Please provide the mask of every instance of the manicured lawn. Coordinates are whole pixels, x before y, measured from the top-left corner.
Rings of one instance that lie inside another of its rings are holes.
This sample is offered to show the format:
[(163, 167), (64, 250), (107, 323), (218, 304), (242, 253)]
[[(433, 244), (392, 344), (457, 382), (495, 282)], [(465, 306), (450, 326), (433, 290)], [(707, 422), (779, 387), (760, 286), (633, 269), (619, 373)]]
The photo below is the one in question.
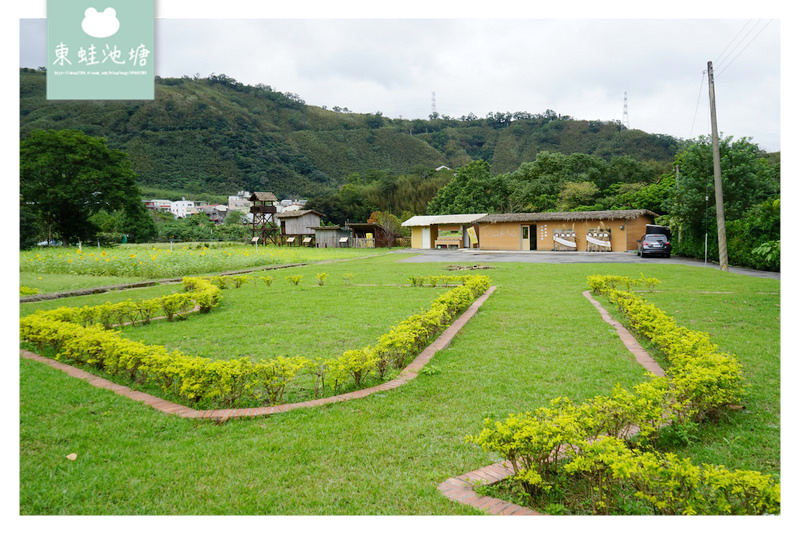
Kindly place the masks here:
[[(642, 379), (642, 370), (582, 294), (589, 274), (647, 275), (661, 278), (663, 292), (647, 296), (687, 327), (709, 331), (713, 340), (739, 356), (753, 385), (744, 411), (737, 411), (702, 434), (701, 441), (676, 451), (735, 468), (754, 468), (773, 473), (780, 464), (777, 429), (779, 410), (779, 343), (778, 296), (779, 282), (698, 268), (669, 265), (560, 265), (503, 263), (485, 272), (499, 288), (447, 349), (435, 355), (433, 369), (400, 388), (360, 400), (219, 425), (175, 418), (81, 382), (40, 364), (21, 359), (20, 402), (20, 513), (34, 514), (480, 514), (477, 510), (450, 501), (435, 489), (439, 482), (498, 460), (463, 439), (480, 430), (483, 420), (535, 408), (560, 395), (579, 400), (609, 391), (617, 382), (630, 386)], [(404, 264), (391, 256), (295, 269), (306, 277), (300, 287), (289, 287), (281, 270), (272, 288), (283, 295), (274, 312), (287, 307), (291, 289), (309, 293), (331, 315), (363, 318), (417, 290), (387, 287), (374, 291), (375, 301), (358, 301), (354, 296), (363, 284), (402, 284), (408, 275), (445, 274), (444, 264)], [(192, 326), (195, 316), (176, 327), (192, 328), (186, 341), (165, 325), (152, 325), (153, 339), (199, 346), (214, 341), (221, 323), (204, 329)], [(226, 291), (225, 307), (209, 314), (238, 313), (235, 304), (259, 297), (254, 288)], [(747, 452), (721, 457), (728, 439)], [(311, 286), (318, 270), (331, 274), (325, 287)], [(145, 295), (176, 288), (156, 287), (130, 292)], [(688, 291), (736, 291), (737, 295), (696, 294)], [(344, 286), (343, 273), (353, 273), (352, 287)], [(364, 305), (367, 313), (344, 308)], [(72, 452), (79, 454), (75, 462), (64, 458)], [(340, 297), (327, 299), (328, 288)], [(435, 296), (423, 289), (427, 303)], [(287, 337), (283, 342), (287, 347), (297, 340)], [(111, 292), (98, 301), (113, 301)]]
[(35, 272), (20, 272), (19, 278), (19, 282), (21, 286), (38, 289), (40, 293), (47, 293), (123, 284), (139, 282), (145, 279), (140, 277), (126, 276), (119, 277), (115, 276), (95, 276), (72, 274), (54, 274)]

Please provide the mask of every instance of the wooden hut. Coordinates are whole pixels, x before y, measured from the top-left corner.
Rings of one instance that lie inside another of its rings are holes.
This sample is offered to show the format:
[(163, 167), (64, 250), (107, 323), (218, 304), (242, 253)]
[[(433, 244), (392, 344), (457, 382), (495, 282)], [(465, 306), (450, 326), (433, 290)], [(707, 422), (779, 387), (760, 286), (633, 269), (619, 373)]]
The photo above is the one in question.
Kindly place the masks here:
[(391, 247), (395, 245), (395, 236), (386, 230), (381, 225), (374, 223), (347, 223), (345, 227), (353, 233), (350, 239), (350, 247), (366, 248), (383, 247)]
[(611, 210), (609, 211), (491, 214), (477, 220), (480, 230), (480, 249), (485, 250), (612, 251), (636, 250), (637, 246), (636, 242), (644, 233), (646, 224), (652, 224), (657, 215), (649, 210)]
[(317, 248), (325, 248), (348, 247), (349, 245), (350, 232), (347, 230), (337, 225), (332, 226), (319, 226), (310, 228), (315, 232), (315, 244)]
[(281, 238), (284, 243), (290, 245), (312, 245), (315, 232), (313, 228), (320, 227), (321, 219), (323, 214), (313, 210), (295, 210), (291, 211), (284, 211), (275, 215), (280, 227)]

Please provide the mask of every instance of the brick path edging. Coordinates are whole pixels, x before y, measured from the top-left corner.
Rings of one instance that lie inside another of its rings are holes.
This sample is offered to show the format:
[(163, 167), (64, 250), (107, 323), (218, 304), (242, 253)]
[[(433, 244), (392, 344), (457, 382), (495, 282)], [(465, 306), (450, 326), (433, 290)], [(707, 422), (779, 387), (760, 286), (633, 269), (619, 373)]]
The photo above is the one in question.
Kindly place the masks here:
[[(497, 498), (481, 495), (475, 492), (475, 487), (494, 484), (513, 475), (513, 469), (508, 461), (501, 461), (478, 469), (447, 480), (438, 485), (438, 489), (443, 495), (452, 500), (481, 510), (491, 515), (538, 516), (546, 516), (546, 514)], [(582, 293), (598, 311), (604, 321), (613, 327), (625, 346), (634, 356), (637, 362), (650, 372), (658, 376), (664, 376), (664, 371), (623, 325), (611, 317), (605, 308), (591, 296), (591, 291), (587, 290)]]
[(110, 390), (117, 394), (143, 403), (162, 412), (188, 418), (222, 421), (232, 418), (239, 418), (269, 415), (301, 408), (313, 407), (361, 398), (380, 392), (387, 391), (401, 386), (416, 377), (421, 369), (428, 363), (437, 352), (447, 347), (459, 331), (477, 312), (482, 305), (495, 290), (497, 286), (492, 286), (479, 297), (443, 332), (429, 345), (394, 379), (375, 386), (339, 395), (301, 402), (263, 407), (232, 409), (197, 410), (121, 385), (78, 368), (26, 350), (20, 350), (21, 356), (27, 359), (37, 361), (64, 372), (73, 377), (83, 380), (96, 387)]

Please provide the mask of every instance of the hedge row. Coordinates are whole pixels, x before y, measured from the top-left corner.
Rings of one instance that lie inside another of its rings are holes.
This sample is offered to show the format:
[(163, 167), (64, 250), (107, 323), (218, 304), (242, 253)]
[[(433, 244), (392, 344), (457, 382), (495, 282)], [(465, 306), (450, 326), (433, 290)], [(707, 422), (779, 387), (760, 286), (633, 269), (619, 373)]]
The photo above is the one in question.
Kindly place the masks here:
[[(551, 490), (562, 473), (583, 476), (594, 486), (592, 499), (596, 513), (614, 512), (614, 494), (626, 491), (650, 506), (656, 514), (759, 514), (780, 512), (780, 487), (772, 477), (753, 471), (729, 470), (717, 465), (696, 466), (671, 454), (661, 454), (648, 448), (669, 423), (679, 426), (699, 421), (740, 398), (743, 390), (741, 368), (733, 355), (721, 353), (706, 334), (678, 327), (673, 319), (631, 292), (619, 290), (617, 286), (635, 286), (638, 281), (618, 276), (590, 276), (588, 282), (593, 291), (604, 294), (625, 313), (633, 326), (666, 354), (672, 365), (663, 378), (649, 374), (649, 379), (629, 390), (617, 385), (610, 395), (594, 397), (577, 406), (567, 398), (555, 398), (550, 405), (531, 412), (510, 415), (503, 421), (486, 420), (482, 432), (466, 439), (499, 454), (512, 464), (515, 476), (531, 494)], [(634, 428), (639, 428), (635, 441), (629, 440)]]
[(426, 276), (409, 276), (409, 283), (413, 286), (428, 286), (435, 287), (438, 285), (442, 286), (449, 285), (462, 285), (472, 276), (466, 275), (430, 275)]
[(368, 346), (362, 349), (348, 351), (337, 358), (315, 362), (315, 373), (323, 387), (326, 374), (335, 389), (350, 376), (358, 387), (364, 379), (372, 374), (382, 380), (391, 367), (401, 369), (439, 334), (450, 322), (470, 305), (473, 300), (489, 288), (489, 277), (477, 275), (474, 276), (460, 276), (459, 281), (464, 284), (454, 288), (436, 298), (429, 309), (425, 312), (412, 315), (391, 328), (389, 332), (381, 336), (375, 346)]
[(189, 402), (230, 407), (242, 402), (273, 405), (281, 403), (288, 385), (304, 371), (317, 379), (317, 394), (325, 388), (325, 377), (329, 376), (334, 388), (343, 387), (350, 378), (359, 387), (364, 378), (373, 373), (383, 377), (389, 362), (399, 367), (480, 293), (488, 289), (488, 277), (475, 276), (464, 284), (438, 297), (427, 312), (409, 317), (379, 339), (375, 347), (348, 351), (335, 359), (312, 361), (304, 357), (280, 357), (255, 362), (245, 358), (224, 361), (188, 355), (124, 338), (110, 326), (135, 316), (139, 322), (149, 321), (157, 308), (173, 310), (173, 317), (177, 310), (197, 306), (202, 311), (207, 311), (220, 303), (220, 287), (228, 284), (218, 279), (184, 278), (186, 292), (137, 303), (107, 304), (90, 308), (60, 308), (50, 311), (40, 311), (21, 319), (21, 338), (40, 348), (55, 349), (57, 359), (62, 357), (96, 367), (112, 375), (123, 375), (137, 382), (153, 384)]
[(89, 326), (98, 324), (108, 329), (121, 324), (148, 324), (155, 316), (164, 316), (170, 320), (196, 309), (205, 314), (218, 305), (221, 297), (220, 289), (207, 280), (200, 278), (183, 278), (185, 292), (139, 301), (128, 300), (114, 304), (110, 303), (92, 306), (74, 307), (61, 307), (47, 311), (38, 311), (32, 316)]

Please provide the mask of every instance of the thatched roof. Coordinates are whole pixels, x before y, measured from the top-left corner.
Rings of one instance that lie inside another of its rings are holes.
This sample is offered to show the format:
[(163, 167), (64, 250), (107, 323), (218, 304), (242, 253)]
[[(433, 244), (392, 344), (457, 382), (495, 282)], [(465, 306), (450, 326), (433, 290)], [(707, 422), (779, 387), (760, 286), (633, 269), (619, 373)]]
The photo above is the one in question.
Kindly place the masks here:
[(290, 218), (299, 217), (303, 216), (307, 214), (315, 214), (318, 216), (322, 217), (325, 215), (314, 210), (293, 210), (291, 211), (284, 211), (276, 214), (275, 216), (278, 218)]
[(595, 211), (557, 212), (527, 213), (490, 214), (478, 220), (477, 223), (522, 222), (553, 221), (575, 221), (598, 220), (630, 220), (645, 216), (657, 217), (657, 213), (644, 209), (637, 210), (617, 210)]
[(274, 202), (278, 201), (277, 197), (273, 193), (269, 192), (255, 192), (249, 197), (249, 201), (270, 202)]

